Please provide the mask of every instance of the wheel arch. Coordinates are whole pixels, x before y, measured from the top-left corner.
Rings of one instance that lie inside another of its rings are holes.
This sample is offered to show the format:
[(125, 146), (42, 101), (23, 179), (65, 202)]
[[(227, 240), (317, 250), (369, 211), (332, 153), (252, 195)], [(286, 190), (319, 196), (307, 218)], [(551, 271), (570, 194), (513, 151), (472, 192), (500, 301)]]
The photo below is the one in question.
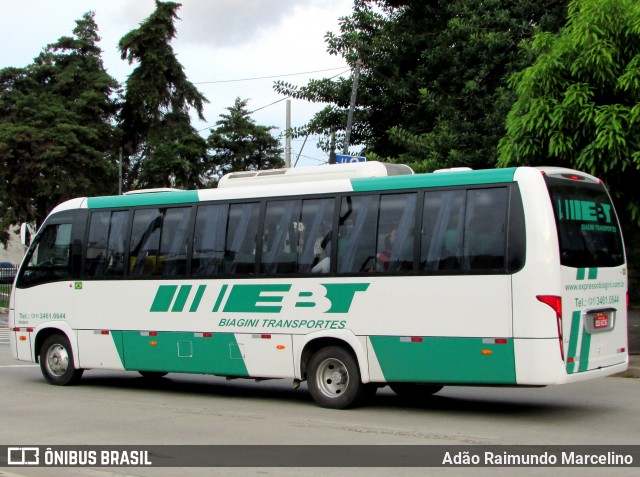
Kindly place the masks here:
[(307, 367), (310, 360), (314, 353), (323, 348), (330, 346), (339, 346), (352, 353), (358, 364), (362, 382), (367, 383), (370, 381), (365, 338), (360, 338), (349, 332), (335, 333), (329, 334), (321, 332), (303, 336), (297, 342), (294, 347), (297, 351), (295, 354), (295, 364), (296, 378), (306, 380)]
[(72, 353), (75, 367), (78, 367), (78, 360), (77, 343), (75, 335), (71, 329), (65, 329), (65, 327), (46, 325), (36, 331), (32, 350), (34, 357), (34, 362), (39, 363), (40, 354), (42, 349), (43, 343), (51, 336), (58, 334), (64, 335), (68, 339), (72, 349)]

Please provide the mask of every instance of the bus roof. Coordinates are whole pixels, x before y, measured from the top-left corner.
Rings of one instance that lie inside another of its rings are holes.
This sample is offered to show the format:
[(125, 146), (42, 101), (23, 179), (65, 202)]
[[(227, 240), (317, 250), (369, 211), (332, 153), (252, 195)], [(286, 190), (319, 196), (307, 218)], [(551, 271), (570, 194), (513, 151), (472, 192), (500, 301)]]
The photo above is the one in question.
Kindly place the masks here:
[(328, 164), (314, 167), (290, 168), (237, 172), (233, 172), (225, 175), (219, 180), (218, 188), (282, 184), (298, 182), (310, 182), (343, 179), (393, 176), (414, 174), (413, 170), (408, 166), (401, 164), (386, 163), (374, 161), (363, 162), (340, 164)]
[(280, 177), (288, 177), (281, 183), (267, 178), (274, 176), (245, 176), (232, 186), (225, 186), (214, 189), (159, 191), (138, 191), (134, 194), (75, 199), (57, 207), (54, 211), (65, 210), (70, 208), (87, 207), (93, 209), (159, 205), (184, 204), (210, 200), (222, 200), (326, 193), (383, 191), (422, 188), (505, 183), (514, 181), (515, 168), (476, 170), (462, 170), (458, 169), (444, 170), (434, 173), (415, 174), (407, 167), (410, 172), (403, 175), (392, 175), (387, 168), (383, 171), (371, 161), (367, 167), (360, 164), (319, 166), (317, 175), (312, 174), (315, 168), (308, 168), (303, 172), (288, 172), (293, 170), (284, 169)]

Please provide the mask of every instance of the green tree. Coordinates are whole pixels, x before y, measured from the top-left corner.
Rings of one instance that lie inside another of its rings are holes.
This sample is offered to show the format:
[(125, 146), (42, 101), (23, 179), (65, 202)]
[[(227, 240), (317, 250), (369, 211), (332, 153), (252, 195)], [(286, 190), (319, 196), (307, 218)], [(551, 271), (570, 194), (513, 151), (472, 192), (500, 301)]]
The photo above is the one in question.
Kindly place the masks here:
[(117, 170), (115, 164), (114, 136), (115, 132), (114, 121), (118, 106), (112, 97), (119, 85), (105, 70), (102, 63), (98, 32), (93, 13), (89, 12), (77, 21), (72, 37), (61, 37), (57, 42), (47, 46), (33, 63), (23, 68), (7, 68), (0, 70), (0, 192), (0, 231), (6, 230), (8, 224), (31, 220), (40, 224), (55, 205), (71, 197), (114, 192), (117, 188)]
[(580, 169), (602, 178), (616, 198), (619, 213), (626, 208), (636, 225), (640, 225), (640, 198), (636, 187), (640, 180), (640, 4), (634, 0), (574, 0), (570, 3), (568, 24), (559, 34), (539, 33), (529, 47), (537, 58), (531, 66), (514, 75), (510, 81), (519, 96), (507, 118), (507, 132), (499, 146), (499, 162), (500, 166), (515, 165), (558, 165)]
[[(516, 46), (522, 39), (531, 37), (537, 27), (557, 31), (565, 20), (567, 0), (532, 1), (475, 0), (356, 0), (353, 15), (340, 19), (340, 34), (327, 33), (328, 53), (343, 57), (351, 67), (360, 59), (362, 65), (351, 143), (364, 145), (366, 154), (373, 157), (392, 158), (411, 164), (419, 170), (429, 170), (437, 167), (467, 165), (474, 167), (494, 166), (497, 142), (503, 133), (504, 119), (513, 101), (513, 95), (504, 87), (508, 75), (524, 67), (532, 59)], [(317, 102), (329, 103), (299, 134), (309, 131), (319, 133), (344, 130), (352, 83), (350, 78), (313, 80), (302, 88), (280, 81), (274, 86), (280, 93)]]
[(212, 129), (207, 142), (210, 151), (214, 175), (217, 179), (228, 172), (248, 170), (270, 169), (283, 167), (282, 151), (278, 139), (272, 136), (271, 132), (275, 127), (257, 125), (255, 121), (250, 118), (250, 113), (246, 107), (249, 100), (236, 98), (234, 105), (225, 109), (230, 113), (220, 115), (221, 119), (216, 122), (216, 127)]
[(161, 2), (156, 0), (156, 10), (135, 29), (126, 34), (119, 42), (121, 57), (131, 63), (138, 63), (126, 82), (126, 91), (120, 118), (123, 148), (129, 159), (129, 168), (127, 182), (129, 188), (174, 186), (186, 188), (194, 188), (203, 186), (208, 167), (206, 159), (206, 142), (191, 125), (189, 112), (192, 107), (203, 121), (203, 107), (207, 100), (188, 79), (170, 44), (176, 33), (174, 22), (178, 19), (177, 12), (181, 5), (173, 2)]

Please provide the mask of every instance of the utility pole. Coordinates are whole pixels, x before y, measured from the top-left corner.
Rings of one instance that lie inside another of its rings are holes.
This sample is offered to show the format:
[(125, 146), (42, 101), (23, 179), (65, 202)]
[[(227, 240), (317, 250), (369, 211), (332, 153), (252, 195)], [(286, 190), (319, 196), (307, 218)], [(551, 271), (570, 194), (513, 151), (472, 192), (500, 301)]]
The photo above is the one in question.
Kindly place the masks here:
[(291, 100), (288, 99), (286, 102), (286, 132), (285, 155), (285, 167), (290, 169), (291, 165)]
[(349, 147), (353, 118), (358, 87), (359, 80), (360, 70), (362, 63), (359, 58), (356, 62), (351, 96), (346, 129), (345, 133), (345, 137), (343, 147), (343, 154), (347, 155)]
[(122, 195), (123, 181), (123, 150), (121, 146), (119, 149), (119, 174), (118, 191), (118, 195)]
[(335, 133), (332, 129), (331, 136), (330, 149), (329, 164), (336, 164), (335, 142)]

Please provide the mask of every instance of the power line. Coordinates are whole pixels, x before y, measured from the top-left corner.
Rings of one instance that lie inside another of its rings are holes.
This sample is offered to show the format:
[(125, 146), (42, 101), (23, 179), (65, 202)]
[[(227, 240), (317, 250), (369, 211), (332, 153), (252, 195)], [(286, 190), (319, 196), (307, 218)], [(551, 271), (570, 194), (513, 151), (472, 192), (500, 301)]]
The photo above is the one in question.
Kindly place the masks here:
[(224, 83), (237, 82), (258, 80), (292, 76), (316, 73), (341, 69), (345, 69), (345, 66), (340, 67), (332, 68), (310, 71), (303, 72), (284, 74), (270, 76), (254, 77), (237, 79), (223, 80), (209, 81), (197, 82), (191, 83), (196, 85), (201, 84), (213, 84)]
[(322, 163), (327, 163), (328, 161), (328, 157), (326, 158), (313, 157), (308, 155), (303, 154), (299, 154), (299, 158), (300, 157), (315, 161)]
[[(249, 115), (266, 108), (286, 100), (288, 99), (292, 99), (292, 96), (288, 96), (268, 104), (255, 109), (246, 114)], [(329, 78), (329, 80), (333, 79), (351, 70), (349, 67), (348, 69), (344, 70), (337, 74)], [(210, 125), (199, 130), (196, 132), (201, 132), (207, 129), (211, 129), (213, 126)], [(329, 70), (342, 69), (340, 68), (333, 68)], [(317, 70), (320, 71), (328, 71), (326, 70)], [(303, 73), (297, 73), (300, 74), (305, 74)], [(281, 76), (286, 76), (285, 74)], [(198, 84), (197, 82), (193, 84)]]
[(252, 114), (256, 112), (283, 101), (289, 99), (291, 99), (291, 96), (289, 96), (275, 101), (271, 103), (253, 110), (254, 111), (251, 111), (247, 114)]

